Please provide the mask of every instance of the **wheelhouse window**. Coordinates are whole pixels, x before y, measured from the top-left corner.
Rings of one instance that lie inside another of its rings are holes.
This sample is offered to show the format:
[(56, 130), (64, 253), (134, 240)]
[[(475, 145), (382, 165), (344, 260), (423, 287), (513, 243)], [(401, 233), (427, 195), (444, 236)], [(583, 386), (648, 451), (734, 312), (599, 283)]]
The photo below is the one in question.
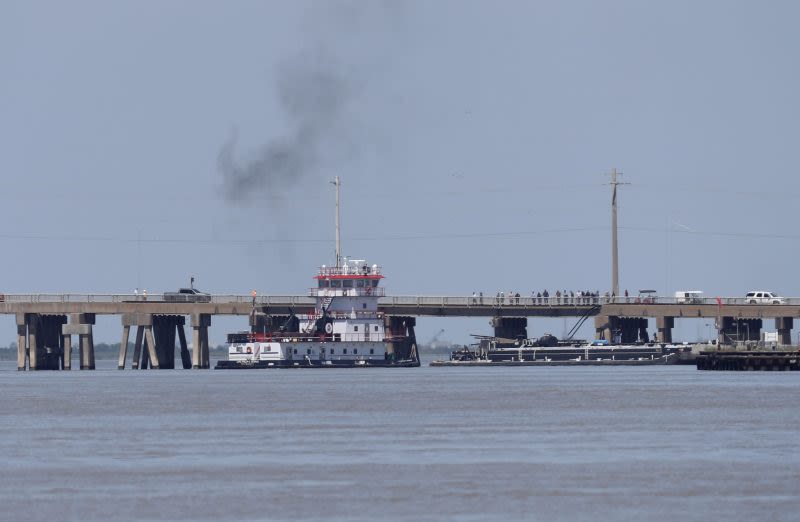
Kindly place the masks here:
[(321, 288), (325, 288), (329, 287), (329, 281), (320, 279), (318, 282), (318, 287)]
[(340, 288), (341, 286), (341, 281), (339, 280), (331, 280), (330, 283), (331, 288)]
[(352, 288), (353, 286), (353, 280), (349, 279), (346, 279), (342, 281), (342, 283), (344, 288)]

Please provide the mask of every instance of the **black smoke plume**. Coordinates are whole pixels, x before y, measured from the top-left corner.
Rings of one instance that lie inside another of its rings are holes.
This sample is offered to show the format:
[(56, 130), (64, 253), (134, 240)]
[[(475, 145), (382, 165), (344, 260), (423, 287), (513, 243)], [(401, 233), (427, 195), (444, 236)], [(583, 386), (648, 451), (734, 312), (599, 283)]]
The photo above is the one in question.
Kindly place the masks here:
[(279, 197), (286, 190), (299, 183), (313, 171), (318, 171), (326, 156), (326, 148), (332, 144), (337, 133), (341, 131), (343, 115), (351, 95), (352, 87), (346, 80), (346, 75), (336, 60), (322, 52), (304, 55), (277, 70), (277, 92), (279, 104), (288, 117), (289, 127), (285, 133), (269, 141), (245, 159), (238, 159), (236, 154), (237, 138), (235, 132), (222, 147), (218, 156), (217, 166), (223, 177), (223, 187), (226, 198), (233, 201), (240, 201), (256, 195)]

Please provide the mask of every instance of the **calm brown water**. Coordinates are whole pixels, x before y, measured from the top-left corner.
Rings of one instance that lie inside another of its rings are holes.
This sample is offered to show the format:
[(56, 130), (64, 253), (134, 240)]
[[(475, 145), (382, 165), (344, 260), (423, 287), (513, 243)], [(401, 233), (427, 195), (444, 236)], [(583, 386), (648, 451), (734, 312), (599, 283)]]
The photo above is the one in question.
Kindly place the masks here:
[(690, 367), (608, 368), (457, 368), (228, 371), (116, 371), (114, 361), (98, 361), (107, 371), (17, 373), (13, 362), (0, 367), (2, 398), (0, 501), (4, 520), (427, 520), (797, 520), (800, 503), (800, 460), (796, 440), (800, 431), (800, 373), (744, 373), (698, 372)]

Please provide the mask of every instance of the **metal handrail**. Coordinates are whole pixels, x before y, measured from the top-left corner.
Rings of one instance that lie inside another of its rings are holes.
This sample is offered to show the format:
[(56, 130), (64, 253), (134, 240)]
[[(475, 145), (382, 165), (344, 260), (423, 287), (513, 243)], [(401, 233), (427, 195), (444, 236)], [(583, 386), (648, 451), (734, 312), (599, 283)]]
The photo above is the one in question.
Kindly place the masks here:
[[(800, 307), (800, 297), (780, 297), (781, 303), (760, 302), (756, 299), (741, 297), (700, 298), (650, 297), (622, 296), (613, 298), (604, 296), (595, 297), (561, 296), (538, 297), (452, 296), (386, 296), (382, 292), (378, 305), (423, 306), (509, 307), (537, 307), (558, 306), (579, 307), (608, 304), (641, 304), (694, 306), (699, 305), (727, 306), (764, 305), (780, 304)], [(0, 302), (13, 303), (100, 303), (157, 302), (176, 303), (173, 301), (164, 301), (164, 294), (43, 294), (0, 294)], [(317, 297), (305, 295), (232, 295), (208, 295), (211, 304), (228, 304), (287, 305), (310, 306), (316, 303)], [(178, 303), (203, 303), (200, 299), (196, 301), (182, 301)]]
[(315, 288), (313, 287), (309, 289), (309, 295), (312, 297), (327, 297), (348, 296), (385, 297), (385, 288), (381, 287), (373, 287), (368, 287), (336, 288)]

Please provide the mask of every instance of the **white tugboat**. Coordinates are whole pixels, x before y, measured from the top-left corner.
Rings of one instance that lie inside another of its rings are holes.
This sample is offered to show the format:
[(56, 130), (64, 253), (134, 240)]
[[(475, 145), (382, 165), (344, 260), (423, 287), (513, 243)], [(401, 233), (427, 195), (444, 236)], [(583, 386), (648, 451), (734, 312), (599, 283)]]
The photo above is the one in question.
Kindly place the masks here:
[(380, 268), (363, 260), (342, 258), (340, 254), (339, 235), (339, 177), (334, 182), (337, 196), (336, 221), (336, 266), (322, 266), (315, 277), (316, 286), (309, 291), (316, 301), (313, 313), (282, 316), (267, 316), (250, 332), (228, 334), (228, 360), (217, 362), (216, 369), (267, 368), (399, 367), (420, 366), (414, 333), (414, 318), (385, 317), (378, 309), (378, 298), (384, 295), (384, 288), (379, 284), (384, 277)]

